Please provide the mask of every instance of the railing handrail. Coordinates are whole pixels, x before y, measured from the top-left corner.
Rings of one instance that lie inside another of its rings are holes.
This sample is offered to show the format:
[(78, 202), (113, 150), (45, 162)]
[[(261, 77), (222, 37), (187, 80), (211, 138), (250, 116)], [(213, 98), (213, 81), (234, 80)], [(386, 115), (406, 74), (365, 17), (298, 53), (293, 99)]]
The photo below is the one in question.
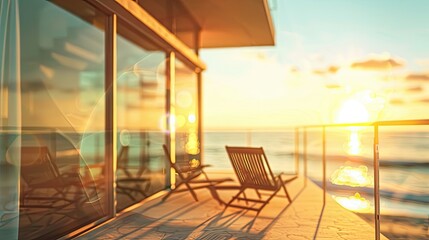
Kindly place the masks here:
[(329, 124), (307, 125), (303, 125), (297, 126), (294, 128), (312, 128), (333, 127), (349, 127), (370, 126), (399, 126), (420, 125), (429, 125), (429, 119), (415, 119), (411, 120), (393, 120), (383, 121), (365, 122), (347, 123)]

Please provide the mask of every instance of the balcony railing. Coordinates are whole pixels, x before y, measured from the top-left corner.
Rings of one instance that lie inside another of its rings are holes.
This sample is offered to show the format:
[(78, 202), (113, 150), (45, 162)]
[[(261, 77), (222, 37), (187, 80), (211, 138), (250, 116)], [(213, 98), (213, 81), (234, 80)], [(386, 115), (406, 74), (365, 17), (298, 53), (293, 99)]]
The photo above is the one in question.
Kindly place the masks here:
[(322, 175), (323, 197), (323, 202), (325, 205), (326, 197), (326, 191), (327, 187), (326, 182), (326, 129), (346, 127), (373, 127), (373, 146), (372, 150), (373, 154), (373, 170), (374, 182), (373, 180), (374, 188), (373, 190), (374, 194), (374, 217), (375, 239), (380, 240), (380, 162), (379, 153), (380, 155), (379, 146), (379, 128), (382, 127), (392, 126), (396, 127), (403, 126), (413, 126), (424, 125), (429, 126), (429, 119), (424, 119), (422, 120), (413, 120), (391, 121), (383, 121), (358, 123), (333, 124), (300, 126), (295, 128), (295, 169), (298, 174), (299, 172), (300, 148), (300, 134), (302, 131), (303, 139), (303, 145), (302, 154), (304, 165), (304, 176), (307, 177), (307, 130), (312, 129), (322, 129)]

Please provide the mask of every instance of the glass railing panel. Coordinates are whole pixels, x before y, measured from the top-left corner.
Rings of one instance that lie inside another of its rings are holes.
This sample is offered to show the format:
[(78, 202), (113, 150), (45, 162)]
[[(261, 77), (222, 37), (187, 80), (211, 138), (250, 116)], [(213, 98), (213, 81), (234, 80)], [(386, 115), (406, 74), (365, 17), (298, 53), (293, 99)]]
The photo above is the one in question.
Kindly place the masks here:
[(204, 163), (212, 165), (211, 169), (223, 171), (232, 171), (232, 167), (225, 149), (225, 145), (232, 146), (240, 146), (263, 147), (268, 159), (270, 163), (270, 166), (275, 173), (283, 172), (287, 174), (295, 174), (294, 141), (294, 130), (264, 131), (237, 131), (219, 130), (217, 131), (205, 131), (204, 136)]
[(380, 129), (380, 198), (381, 207), (380, 212), (380, 228), (383, 235), (391, 239), (427, 239), (429, 235), (428, 229), (429, 223), (429, 133), (429, 126), (382, 126)]
[(228, 171), (233, 171), (232, 167), (225, 149), (225, 145), (232, 146), (250, 146), (251, 142), (251, 134), (247, 131), (238, 131), (222, 130), (218, 130), (214, 131), (206, 130), (204, 133), (204, 164), (211, 164), (211, 170)]
[[(354, 213), (372, 225), (374, 217), (375, 202), (374, 199), (374, 176), (373, 157), (374, 131), (373, 127), (359, 127), (352, 126), (348, 127), (342, 127), (326, 128), (326, 181), (327, 197), (331, 198), (342, 207)], [(375, 228), (373, 235), (375, 235)]]
[(255, 131), (249, 132), (250, 136), (246, 136), (251, 139), (246, 141), (250, 142), (250, 145), (256, 147), (263, 147), (265, 153), (270, 164), (271, 169), (274, 173), (295, 174), (297, 167), (295, 164), (294, 147), (294, 131), (274, 131)]

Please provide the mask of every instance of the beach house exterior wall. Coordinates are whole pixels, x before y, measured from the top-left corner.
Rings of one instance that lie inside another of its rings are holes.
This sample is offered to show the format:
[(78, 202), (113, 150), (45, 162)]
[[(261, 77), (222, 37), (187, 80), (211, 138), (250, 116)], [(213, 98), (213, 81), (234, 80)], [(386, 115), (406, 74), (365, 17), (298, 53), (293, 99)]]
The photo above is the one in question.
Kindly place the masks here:
[(239, 1), (183, 1), (79, 0), (74, 1), (58, 0), (5, 0), (0, 2), (0, 89), (0, 127), (0, 236), (12, 239), (66, 238), (71, 237), (113, 218), (146, 198), (169, 188), (174, 182), (174, 173), (166, 167), (161, 145), (168, 144), (174, 160), (199, 165), (202, 155), (202, 72), (206, 67), (198, 56), (199, 48), (274, 45), (274, 38), (267, 0)]

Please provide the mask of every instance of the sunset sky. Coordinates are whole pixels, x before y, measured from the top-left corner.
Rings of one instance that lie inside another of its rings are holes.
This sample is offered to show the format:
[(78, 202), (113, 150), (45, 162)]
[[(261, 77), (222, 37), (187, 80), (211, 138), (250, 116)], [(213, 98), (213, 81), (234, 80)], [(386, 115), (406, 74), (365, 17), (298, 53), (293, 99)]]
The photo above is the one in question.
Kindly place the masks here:
[(206, 129), (239, 129), (280, 128), (293, 125), (402, 119), (414, 119), (429, 118), (429, 2), (424, 0), (402, 1), (371, 1), (367, 0), (351, 1), (336, 0), (318, 1), (279, 1), (270, 1), (272, 17), (275, 25), (276, 47), (261, 47), (203, 50), (200, 55), (208, 67), (204, 74), (204, 125)]

